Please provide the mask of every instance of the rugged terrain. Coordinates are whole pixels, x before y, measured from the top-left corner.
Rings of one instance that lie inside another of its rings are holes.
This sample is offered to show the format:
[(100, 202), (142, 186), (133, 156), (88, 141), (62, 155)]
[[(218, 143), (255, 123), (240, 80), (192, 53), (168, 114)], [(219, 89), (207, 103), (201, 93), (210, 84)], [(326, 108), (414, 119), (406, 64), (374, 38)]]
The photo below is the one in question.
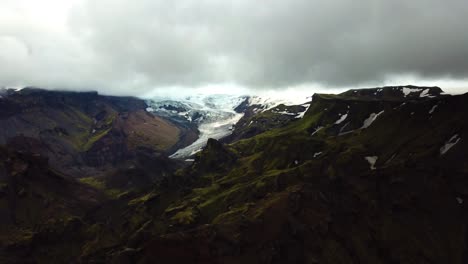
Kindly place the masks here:
[(14, 144), (17, 149), (28, 150), (48, 157), (51, 165), (57, 169), (77, 177), (92, 176), (116, 167), (126, 162), (134, 160), (138, 152), (147, 152), (163, 154), (168, 154), (183, 146), (188, 145), (197, 138), (196, 130), (182, 126), (176, 123), (151, 114), (146, 111), (147, 105), (143, 100), (130, 97), (121, 97), (103, 96), (93, 92), (78, 93), (49, 91), (32, 88), (26, 88), (19, 91), (9, 90), (4, 90), (3, 95), (0, 99), (0, 144)]
[[(146, 152), (133, 167), (106, 176), (104, 181), (97, 181), (92, 177), (84, 181), (86, 186), (50, 169), (45, 159), (6, 148), (0, 167), (2, 175), (2, 212), (10, 215), (0, 243), (3, 262), (20, 263), (28, 262), (55, 263), (168, 263), (468, 263), (467, 199), (468, 195), (468, 122), (468, 94), (452, 96), (443, 94), (441, 88), (405, 86), (352, 90), (338, 95), (315, 94), (309, 103), (297, 106), (281, 105), (263, 110), (253, 104), (241, 105), (245, 114), (236, 125), (231, 136), (220, 141), (210, 139), (204, 149), (196, 155), (193, 164), (176, 170), (178, 166), (166, 167), (167, 173), (151, 178), (151, 172), (167, 163), (156, 164), (154, 157)], [(28, 207), (18, 205), (37, 194), (50, 194), (52, 200), (48, 223), (43, 222), (44, 205), (25, 202)], [(62, 180), (64, 188), (76, 188), (73, 200), (51, 186)], [(41, 213), (21, 215), (12, 218), (13, 211), (33, 208)], [(128, 185), (128, 176), (137, 183)], [(152, 141), (142, 140), (142, 145)]]

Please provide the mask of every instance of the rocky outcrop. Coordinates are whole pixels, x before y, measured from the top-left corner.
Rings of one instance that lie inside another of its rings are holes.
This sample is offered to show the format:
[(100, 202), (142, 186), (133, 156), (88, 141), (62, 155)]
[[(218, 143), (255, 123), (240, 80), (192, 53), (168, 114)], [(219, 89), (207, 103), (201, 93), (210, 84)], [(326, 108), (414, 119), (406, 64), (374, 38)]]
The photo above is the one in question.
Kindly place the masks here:
[[(75, 181), (64, 175), (57, 172), (49, 166), (47, 158), (40, 155), (16, 150), (10, 147), (0, 147), (0, 216), (0, 257), (3, 263), (18, 263), (22, 261), (29, 262), (29, 254), (37, 247), (42, 248), (47, 247), (49, 242), (60, 240), (59, 245), (69, 235), (71, 236), (80, 229), (81, 217), (100, 202), (106, 199), (104, 195), (94, 189)], [(67, 240), (68, 245), (67, 250), (72, 248), (73, 240)], [(58, 222), (65, 224), (64, 229), (60, 229)]]

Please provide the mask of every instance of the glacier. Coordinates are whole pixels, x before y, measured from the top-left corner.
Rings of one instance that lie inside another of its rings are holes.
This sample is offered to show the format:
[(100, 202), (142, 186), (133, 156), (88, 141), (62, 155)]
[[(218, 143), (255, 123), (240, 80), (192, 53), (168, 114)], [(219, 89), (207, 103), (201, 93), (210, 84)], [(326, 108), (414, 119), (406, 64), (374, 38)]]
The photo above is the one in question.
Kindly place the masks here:
[(199, 138), (190, 145), (178, 150), (169, 157), (180, 159), (187, 158), (193, 155), (202, 149), (206, 144), (209, 138), (217, 139), (218, 140), (231, 134), (234, 125), (241, 119), (244, 114), (236, 112), (235, 108), (249, 98), (245, 96), (219, 94), (215, 95), (210, 95), (199, 94), (183, 97), (157, 97), (147, 100), (148, 107), (146, 111), (168, 118), (173, 121), (180, 122), (185, 122), (197, 126), (199, 133)]
[(146, 100), (147, 106), (147, 111), (159, 116), (165, 117), (175, 122), (179, 122), (196, 126), (199, 132), (199, 138), (190, 145), (178, 150), (169, 157), (179, 159), (186, 159), (201, 151), (206, 144), (209, 138), (219, 140), (231, 134), (235, 125), (244, 116), (243, 109), (235, 109), (242, 104), (249, 106), (258, 106), (258, 112), (270, 109), (280, 104), (294, 105), (305, 102), (307, 98), (297, 98), (296, 101), (280, 98), (226, 94), (196, 94), (188, 96), (180, 96), (176, 95), (168, 96), (155, 96)]

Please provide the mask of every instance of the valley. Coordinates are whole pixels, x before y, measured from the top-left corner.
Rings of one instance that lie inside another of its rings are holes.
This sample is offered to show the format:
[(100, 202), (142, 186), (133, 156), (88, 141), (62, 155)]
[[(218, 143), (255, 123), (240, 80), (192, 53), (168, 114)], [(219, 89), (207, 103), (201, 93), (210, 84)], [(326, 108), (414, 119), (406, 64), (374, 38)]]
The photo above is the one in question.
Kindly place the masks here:
[(438, 87), (391, 86), (354, 90), (338, 94), (315, 94), (297, 104), (272, 103), (254, 96), (221, 96), (145, 99), (101, 96), (95, 93), (54, 92), (36, 89), (24, 89), (18, 92), (4, 91), (0, 100), (1, 117), (0, 210), (2, 217), (0, 236), (0, 262), (7, 263), (152, 263), (155, 259), (162, 263), (465, 263), (468, 259), (467, 206), (468, 193), (467, 124), (465, 118), (468, 113), (467, 94), (447, 95)]

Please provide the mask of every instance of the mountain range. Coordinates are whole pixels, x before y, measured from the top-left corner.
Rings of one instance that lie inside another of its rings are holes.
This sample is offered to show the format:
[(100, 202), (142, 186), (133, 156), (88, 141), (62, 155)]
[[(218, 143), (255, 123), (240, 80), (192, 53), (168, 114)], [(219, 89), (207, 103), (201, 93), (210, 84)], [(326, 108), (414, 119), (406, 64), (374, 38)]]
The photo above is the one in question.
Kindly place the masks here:
[(297, 105), (251, 96), (234, 96), (228, 95), (141, 99), (130, 97), (103, 96), (95, 92), (64, 92), (27, 88), (20, 90), (1, 90), (0, 97), (0, 262), (5, 263), (418, 263), (468, 263), (468, 214), (466, 203), (468, 196), (468, 122), (468, 95), (447, 95), (438, 87), (393, 86), (352, 90), (339, 94), (316, 94)]

